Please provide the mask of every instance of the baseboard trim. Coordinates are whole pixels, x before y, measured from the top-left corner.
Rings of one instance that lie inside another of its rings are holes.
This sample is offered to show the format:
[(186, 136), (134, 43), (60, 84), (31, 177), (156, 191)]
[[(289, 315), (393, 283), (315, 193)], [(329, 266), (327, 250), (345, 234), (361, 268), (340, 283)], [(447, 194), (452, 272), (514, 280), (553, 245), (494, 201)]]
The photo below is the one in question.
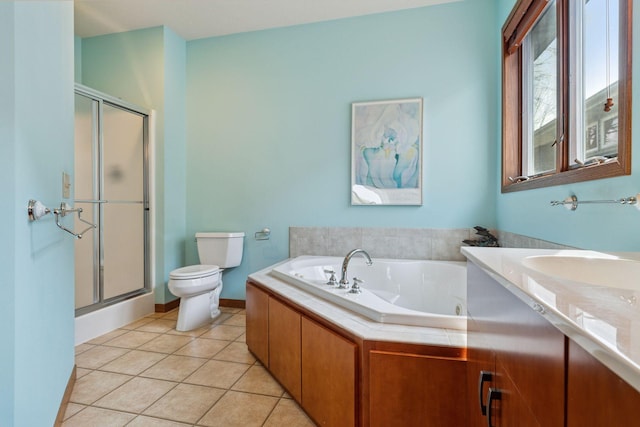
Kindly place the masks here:
[(219, 305), (223, 307), (238, 308), (242, 308), (243, 310), (246, 306), (245, 300), (225, 299), (220, 299)]
[(158, 313), (166, 313), (178, 307), (180, 302), (180, 298), (178, 298), (174, 300), (164, 304), (155, 304), (155, 312)]
[[(166, 313), (178, 307), (180, 302), (179, 298), (164, 304), (155, 304), (155, 313)], [(227, 299), (220, 299), (219, 304), (221, 307), (238, 308), (244, 309), (246, 307), (245, 300)]]
[(63, 425), (64, 418), (70, 399), (76, 380), (76, 365), (74, 365), (64, 393), (60, 407), (53, 427), (59, 427)]

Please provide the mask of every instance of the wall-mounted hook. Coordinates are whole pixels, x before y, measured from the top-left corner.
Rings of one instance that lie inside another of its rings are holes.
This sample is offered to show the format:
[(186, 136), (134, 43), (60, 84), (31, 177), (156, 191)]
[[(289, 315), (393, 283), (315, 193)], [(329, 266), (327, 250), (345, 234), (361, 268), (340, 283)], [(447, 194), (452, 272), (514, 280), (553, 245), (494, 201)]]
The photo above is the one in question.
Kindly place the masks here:
[(28, 216), (30, 221), (35, 221), (39, 219), (45, 215), (51, 213), (51, 212), (45, 205), (38, 201), (31, 199), (28, 204)]

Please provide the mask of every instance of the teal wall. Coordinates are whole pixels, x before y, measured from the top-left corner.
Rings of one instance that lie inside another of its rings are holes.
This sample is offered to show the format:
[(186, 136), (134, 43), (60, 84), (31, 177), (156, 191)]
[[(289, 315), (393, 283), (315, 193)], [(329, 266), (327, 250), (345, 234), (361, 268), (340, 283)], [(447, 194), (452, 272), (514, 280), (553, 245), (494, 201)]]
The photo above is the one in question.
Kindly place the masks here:
[(0, 175), (4, 181), (0, 244), (0, 289), (4, 302), (0, 317), (0, 404), (1, 424), (9, 426), (47, 426), (53, 424), (74, 365), (74, 282), (73, 239), (58, 229), (50, 215), (35, 223), (28, 222), (26, 208), (29, 198), (38, 199), (52, 208), (62, 201), (61, 173), (73, 170), (73, 78), (74, 70), (73, 47), (73, 3), (69, 1), (51, 2), (0, 2), (0, 123)]
[(186, 42), (165, 26), (147, 29), (83, 39), (81, 44), (82, 68), (82, 84), (141, 106), (155, 110), (155, 189), (156, 224), (155, 233), (156, 266), (155, 271), (155, 302), (161, 304), (174, 299), (166, 287), (168, 272), (184, 264), (185, 214), (186, 205), (185, 180), (186, 167), (185, 158), (186, 121), (185, 94), (185, 70)]
[[(515, 0), (466, 0), (448, 4), (382, 14), (185, 42), (165, 27), (82, 40), (82, 83), (158, 111), (156, 180), (157, 216), (157, 303), (173, 300), (165, 285), (172, 268), (198, 262), (194, 234), (198, 231), (242, 231), (246, 233), (243, 265), (225, 272), (224, 298), (243, 299), (246, 275), (288, 256), (288, 226), (434, 227), (468, 227), (479, 224), (563, 244), (603, 250), (639, 250), (638, 236), (628, 236), (639, 215), (634, 208), (610, 206), (586, 206), (573, 213), (549, 206), (549, 201), (575, 193), (583, 200), (635, 195), (640, 189), (638, 175), (508, 194), (500, 194), (500, 29)], [(424, 103), (423, 207), (350, 206), (350, 108), (352, 102), (422, 96)], [(273, 230), (270, 241), (254, 241), (253, 234), (266, 226)], [(637, 172), (640, 157), (635, 155), (632, 169)], [(608, 221), (605, 232), (597, 230), (602, 221)]]
[[(497, 194), (497, 225), (499, 229), (568, 245), (597, 250), (626, 251), (640, 251), (640, 235), (638, 228), (640, 221), (640, 211), (632, 207), (611, 205), (585, 205), (572, 212), (560, 207), (551, 207), (548, 203), (552, 200), (561, 200), (574, 193), (581, 200), (617, 199), (640, 194), (640, 140), (639, 136), (640, 122), (640, 110), (634, 105), (632, 121), (633, 130), (633, 146), (632, 175), (627, 176), (506, 194)], [(634, 28), (633, 33), (633, 56), (640, 59), (640, 8), (635, 7), (633, 13)], [(515, 2), (514, 0), (501, 0), (498, 12), (500, 26), (504, 22)], [(640, 67), (633, 67), (633, 95), (639, 94)], [(497, 174), (501, 173), (498, 167)]]
[[(441, 227), (470, 227), (477, 224), (495, 226), (496, 151), (497, 147), (496, 114), (498, 75), (495, 0), (470, 0), (449, 4), (307, 25), (192, 41), (187, 46), (187, 238), (198, 231), (245, 231), (245, 255), (241, 266), (224, 273), (223, 297), (243, 299), (246, 275), (288, 256), (288, 226)], [(424, 97), (423, 207), (350, 206), (350, 139), (352, 102), (411, 97)], [(187, 263), (197, 263), (196, 243), (187, 239)], [(255, 241), (253, 233), (265, 227), (272, 228), (271, 240)]]

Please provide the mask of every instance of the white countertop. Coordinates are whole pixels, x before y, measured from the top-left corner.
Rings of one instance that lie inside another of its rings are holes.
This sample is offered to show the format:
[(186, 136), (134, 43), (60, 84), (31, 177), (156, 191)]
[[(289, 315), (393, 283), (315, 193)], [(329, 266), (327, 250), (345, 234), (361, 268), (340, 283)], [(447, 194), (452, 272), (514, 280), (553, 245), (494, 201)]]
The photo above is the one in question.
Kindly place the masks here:
[(573, 340), (640, 392), (640, 277), (627, 277), (630, 285), (623, 289), (579, 282), (545, 275), (522, 264), (526, 257), (550, 255), (557, 256), (585, 256), (590, 258), (613, 257), (640, 261), (640, 253), (604, 253), (591, 251), (462, 247), (462, 252), (468, 259), (482, 269), (504, 287), (530, 306), (540, 305), (538, 311), (568, 337)]
[(287, 261), (279, 263), (249, 275), (250, 279), (259, 283), (266, 288), (300, 306), (324, 318), (340, 327), (365, 340), (384, 341), (464, 348), (466, 347), (466, 331), (414, 326), (408, 326), (385, 323), (378, 323), (356, 313), (345, 309), (311, 294), (293, 285), (287, 283), (271, 275), (270, 271), (275, 267)]

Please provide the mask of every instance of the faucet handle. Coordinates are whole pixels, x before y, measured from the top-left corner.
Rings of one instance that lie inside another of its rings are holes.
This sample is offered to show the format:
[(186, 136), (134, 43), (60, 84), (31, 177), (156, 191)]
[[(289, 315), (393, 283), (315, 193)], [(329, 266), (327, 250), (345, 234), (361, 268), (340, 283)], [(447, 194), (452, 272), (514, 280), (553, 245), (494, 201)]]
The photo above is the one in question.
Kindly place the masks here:
[(362, 290), (359, 285), (365, 282), (364, 281), (364, 280), (354, 277), (353, 280), (353, 284), (351, 288), (347, 293), (358, 294), (362, 293)]
[(328, 282), (325, 283), (326, 285), (335, 286), (337, 285), (337, 280), (335, 275), (335, 271), (332, 269), (324, 269), (324, 271), (326, 274), (330, 274), (330, 279), (329, 277)]

